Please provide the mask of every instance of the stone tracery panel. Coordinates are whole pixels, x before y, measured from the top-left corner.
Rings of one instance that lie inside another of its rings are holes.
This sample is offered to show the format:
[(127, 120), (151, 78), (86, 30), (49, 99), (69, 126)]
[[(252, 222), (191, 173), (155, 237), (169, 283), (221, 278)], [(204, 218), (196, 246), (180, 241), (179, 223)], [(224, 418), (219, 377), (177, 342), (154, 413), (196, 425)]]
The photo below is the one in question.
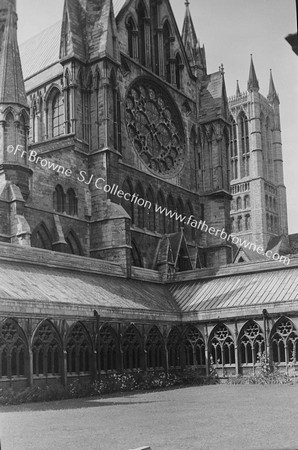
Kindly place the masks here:
[(174, 176), (183, 168), (185, 149), (185, 137), (182, 119), (176, 104), (170, 95), (153, 80), (141, 77), (133, 83), (128, 92), (126, 100), (126, 123), (129, 136), (138, 155), (151, 171), (163, 177), (169, 177)]

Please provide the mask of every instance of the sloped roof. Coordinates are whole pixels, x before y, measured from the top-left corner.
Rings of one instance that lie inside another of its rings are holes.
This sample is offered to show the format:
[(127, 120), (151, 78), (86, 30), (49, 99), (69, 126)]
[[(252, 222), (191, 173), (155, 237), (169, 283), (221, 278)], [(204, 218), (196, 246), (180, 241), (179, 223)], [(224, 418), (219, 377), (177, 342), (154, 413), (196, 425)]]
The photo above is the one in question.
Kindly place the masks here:
[(205, 85), (202, 90), (201, 97), (200, 120), (202, 122), (207, 122), (215, 119), (221, 116), (225, 115), (226, 102), (225, 95), (225, 87), (224, 78), (222, 73), (223, 72), (219, 71), (214, 73), (207, 76), (205, 81)]
[(39, 306), (43, 302), (49, 303), (58, 302), (62, 304), (89, 306), (94, 307), (106, 307), (118, 309), (132, 308), (136, 310), (170, 312), (177, 312), (177, 307), (166, 286), (158, 284), (95, 274), (57, 268), (53, 268), (16, 262), (0, 261), (0, 299), (38, 302)]
[(24, 78), (25, 80), (45, 69), (60, 61), (59, 60), (60, 38), (62, 21), (61, 20), (31, 38), (19, 46), (20, 50)]
[[(59, 62), (60, 43), (62, 23), (62, 17), (59, 21), (42, 31), (25, 42), (20, 44), (20, 51), (24, 78), (25, 82), (29, 78), (43, 70)], [(115, 18), (117, 16), (125, 4), (131, 0), (113, 0)]]
[(252, 262), (263, 261), (267, 261), (268, 259), (266, 256), (258, 253), (252, 249), (241, 247), (240, 247), (235, 255), (234, 260), (234, 261), (237, 260), (237, 262), (242, 255), (246, 261)]
[(224, 308), (237, 308), (260, 305), (271, 305), (277, 303), (298, 301), (298, 272), (296, 267), (289, 269), (284, 269), (267, 272), (258, 272), (254, 273), (228, 276), (206, 280), (187, 282), (170, 285), (169, 289), (182, 312), (214, 310), (218, 310)]

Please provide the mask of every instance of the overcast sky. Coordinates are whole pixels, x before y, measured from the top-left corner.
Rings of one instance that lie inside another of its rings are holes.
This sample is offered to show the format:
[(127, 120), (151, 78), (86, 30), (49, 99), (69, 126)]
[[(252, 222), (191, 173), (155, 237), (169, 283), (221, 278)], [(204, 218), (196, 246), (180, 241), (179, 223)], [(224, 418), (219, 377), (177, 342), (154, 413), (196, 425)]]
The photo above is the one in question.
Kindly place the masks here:
[[(296, 18), (295, 0), (190, 0), (190, 9), (200, 42), (205, 45), (208, 71), (210, 73), (217, 71), (220, 64), (224, 65), (228, 96), (235, 94), (236, 82), (238, 78), (241, 90), (246, 90), (249, 67), (250, 56), (252, 52), (260, 88), (260, 92), (267, 97), (269, 82), (269, 69), (272, 68), (275, 85), (279, 95), (280, 101), (285, 180), (287, 190), (289, 227), (289, 233), (298, 233), (297, 179), (298, 171), (298, 58), (292, 51), (290, 46), (284, 39), (286, 35), (297, 31)], [(23, 42), (40, 31), (61, 19), (62, 15), (64, 0), (18, 0), (19, 26), (19, 42)], [(171, 4), (181, 31), (185, 10), (184, 0), (172, 0)]]

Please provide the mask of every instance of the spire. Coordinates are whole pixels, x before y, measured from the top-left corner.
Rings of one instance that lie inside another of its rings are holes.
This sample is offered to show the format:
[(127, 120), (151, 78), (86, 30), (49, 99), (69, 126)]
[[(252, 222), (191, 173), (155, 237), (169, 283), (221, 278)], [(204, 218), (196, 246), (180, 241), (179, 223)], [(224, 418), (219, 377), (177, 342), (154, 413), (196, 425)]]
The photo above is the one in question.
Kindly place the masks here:
[(186, 7), (186, 11), (182, 31), (182, 39), (188, 58), (190, 62), (191, 66), (201, 66), (201, 68), (206, 69), (206, 63), (205, 48), (200, 46), (190, 12), (189, 4), (191, 3), (187, 0), (185, 2)]
[(270, 73), (269, 90), (268, 95), (267, 97), (270, 102), (274, 102), (272, 101), (277, 100), (279, 104), (279, 98), (277, 93), (275, 87), (272, 75), (272, 71), (270, 68)]
[(11, 104), (19, 104), (17, 105), (28, 107), (23, 78), (22, 69), (17, 40), (17, 17), (15, 9), (16, 1), (14, 0), (7, 0), (6, 2), (0, 1), (0, 6), (4, 3), (4, 7), (7, 7), (8, 13), (6, 17), (5, 26), (1, 39), (0, 68), (0, 103)]
[(196, 33), (192, 19), (190, 12), (189, 4), (189, 0), (186, 0), (185, 3), (186, 7), (186, 11), (183, 25), (182, 34), (182, 40), (186, 49), (188, 46), (192, 49), (196, 49), (198, 45), (199, 47), (199, 42), (197, 38)]
[(250, 91), (259, 91), (259, 85), (255, 70), (253, 61), (252, 54), (251, 55), (251, 61), (250, 66), (249, 77), (247, 86), (247, 90)]
[(241, 94), (239, 86), (239, 83), (237, 79), (236, 88), (236, 97), (240, 96)]

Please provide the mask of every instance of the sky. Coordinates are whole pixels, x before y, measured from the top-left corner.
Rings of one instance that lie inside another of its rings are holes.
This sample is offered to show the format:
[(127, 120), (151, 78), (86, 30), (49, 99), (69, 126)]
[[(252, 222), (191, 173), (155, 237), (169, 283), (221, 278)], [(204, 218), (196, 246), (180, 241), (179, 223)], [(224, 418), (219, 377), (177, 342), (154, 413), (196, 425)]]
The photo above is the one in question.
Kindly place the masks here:
[[(207, 61), (207, 68), (209, 73), (217, 71), (219, 66), (223, 63), (228, 96), (234, 95), (236, 87), (236, 80), (239, 80), (241, 92), (246, 90), (251, 53), (253, 58), (261, 92), (265, 97), (268, 93), (269, 81), (269, 72), (271, 68), (274, 80), (280, 100), (281, 123), (283, 151), (285, 183), (287, 190), (289, 233), (298, 233), (298, 201), (296, 205), (298, 165), (298, 58), (293, 52), (290, 46), (285, 40), (285, 36), (297, 31), (296, 11), (295, 0), (190, 0), (190, 10), (200, 43), (205, 45)], [(64, 0), (17, 0), (17, 6), (19, 19), (18, 30), (19, 42), (23, 42), (62, 18)], [(186, 8), (183, 0), (171, 0), (172, 8), (181, 31)]]

